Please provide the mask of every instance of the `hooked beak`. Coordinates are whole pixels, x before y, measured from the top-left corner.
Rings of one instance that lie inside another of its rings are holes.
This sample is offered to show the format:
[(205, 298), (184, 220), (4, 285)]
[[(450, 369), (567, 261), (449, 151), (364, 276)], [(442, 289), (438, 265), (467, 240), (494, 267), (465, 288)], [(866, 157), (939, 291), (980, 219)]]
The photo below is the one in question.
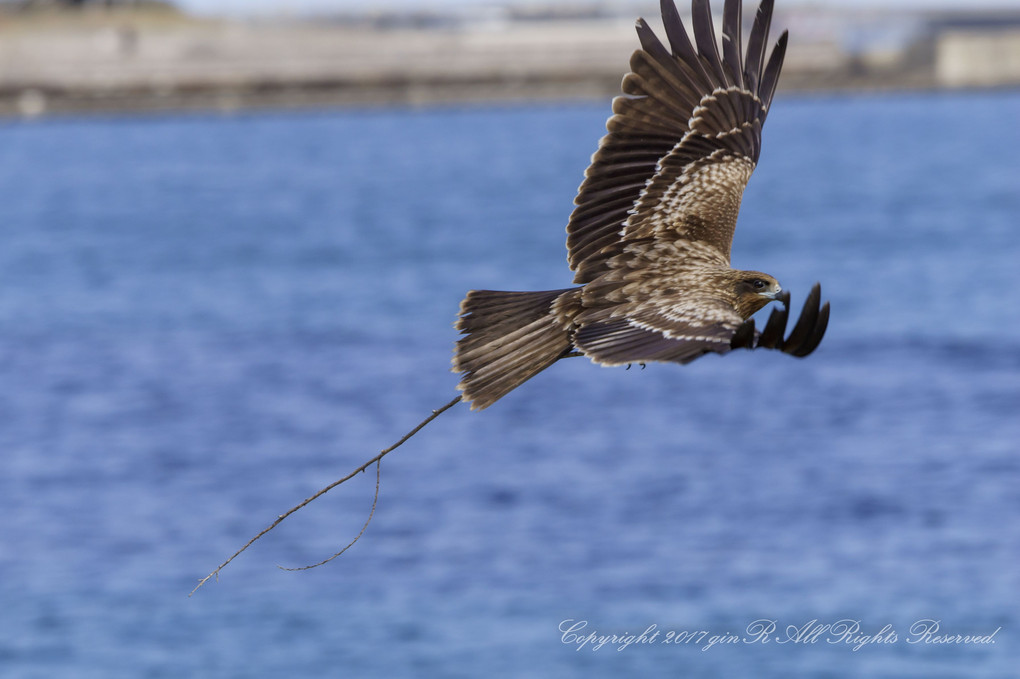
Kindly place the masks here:
[(764, 296), (771, 300), (777, 300), (782, 301), (783, 288), (778, 287), (774, 292), (764, 293), (763, 297)]

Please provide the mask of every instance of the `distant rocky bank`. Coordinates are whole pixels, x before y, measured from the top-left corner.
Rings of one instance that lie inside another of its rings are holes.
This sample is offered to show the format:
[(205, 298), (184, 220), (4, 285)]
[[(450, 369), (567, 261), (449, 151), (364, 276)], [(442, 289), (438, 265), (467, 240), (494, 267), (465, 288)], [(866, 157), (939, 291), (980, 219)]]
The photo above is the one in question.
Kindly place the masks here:
[[(234, 110), (257, 107), (288, 108), (325, 106), (422, 105), (445, 103), (609, 98), (616, 93), (635, 43), (632, 20), (614, 17), (397, 25), (344, 21), (298, 22), (256, 22), (196, 20), (171, 11), (120, 11), (0, 13), (0, 116), (23, 116), (83, 112), (201, 110)], [(793, 13), (776, 17), (778, 25), (791, 25), (793, 35), (781, 87), (807, 91), (874, 90), (1020, 86), (1020, 12), (1014, 23), (941, 20), (894, 50), (885, 45), (847, 51), (835, 37)], [(797, 23), (815, 27), (798, 40)]]

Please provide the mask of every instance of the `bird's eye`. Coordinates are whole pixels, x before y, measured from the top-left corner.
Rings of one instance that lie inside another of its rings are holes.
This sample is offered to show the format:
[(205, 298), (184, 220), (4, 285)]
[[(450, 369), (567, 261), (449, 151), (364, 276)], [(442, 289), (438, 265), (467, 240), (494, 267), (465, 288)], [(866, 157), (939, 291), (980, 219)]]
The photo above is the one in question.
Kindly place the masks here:
[(765, 281), (761, 279), (755, 279), (752, 283), (753, 287), (757, 290), (764, 289), (767, 285)]

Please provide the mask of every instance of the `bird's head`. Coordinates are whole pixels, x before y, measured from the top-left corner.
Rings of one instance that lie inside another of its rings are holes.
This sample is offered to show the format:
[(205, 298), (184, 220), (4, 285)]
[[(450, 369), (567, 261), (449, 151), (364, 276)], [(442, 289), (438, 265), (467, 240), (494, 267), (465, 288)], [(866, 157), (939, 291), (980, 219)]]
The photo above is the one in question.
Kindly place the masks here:
[(734, 281), (738, 313), (746, 319), (772, 301), (776, 300), (782, 291), (782, 287), (775, 278), (765, 273), (754, 271), (734, 271)]

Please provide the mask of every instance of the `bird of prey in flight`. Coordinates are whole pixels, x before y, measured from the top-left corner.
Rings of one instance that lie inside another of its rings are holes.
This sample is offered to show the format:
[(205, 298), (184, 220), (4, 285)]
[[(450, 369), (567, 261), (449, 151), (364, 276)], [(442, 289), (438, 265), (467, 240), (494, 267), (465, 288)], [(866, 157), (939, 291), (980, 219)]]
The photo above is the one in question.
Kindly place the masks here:
[[(794, 329), (786, 336), (789, 295), (770, 274), (730, 268), (730, 249), (743, 191), (759, 158), (762, 128), (773, 96), (786, 48), (785, 31), (769, 55), (767, 41), (774, 0), (762, 0), (751, 30), (745, 54), (741, 54), (741, 0), (724, 0), (721, 52), (717, 43), (708, 0), (693, 0), (693, 43), (683, 26), (672, 0), (661, 0), (668, 50), (641, 19), (636, 26), (642, 48), (634, 53), (603, 137), (586, 173), (567, 227), (568, 260), (576, 287), (550, 291), (524, 292), (470, 291), (462, 303), (457, 327), (464, 335), (457, 343), (453, 365), (462, 375), (459, 396), (438, 409), (389, 448), (284, 513), (201, 581), (196, 590), (291, 514), (375, 464), (378, 501), (380, 460), (462, 399), (482, 410), (560, 358), (583, 355), (604, 366), (656, 361), (686, 363), (710, 352), (724, 354), (734, 349), (776, 349), (800, 358), (811, 353), (822, 340), (829, 317), (829, 303), (820, 306), (820, 286), (812, 287)], [(751, 316), (772, 301), (781, 301), (759, 333)], [(375, 512), (375, 502), (363, 529), (347, 546), (322, 562), (297, 569), (315, 568), (341, 555), (360, 538)]]
[[(786, 336), (789, 295), (771, 274), (730, 268), (730, 251), (742, 195), (759, 158), (762, 129), (774, 95), (787, 44), (785, 31), (769, 53), (768, 36), (774, 0), (761, 1), (743, 54), (741, 0), (725, 0), (720, 52), (708, 0), (692, 1), (693, 42), (672, 0), (661, 0), (661, 13), (669, 47), (664, 46), (643, 19), (635, 24), (641, 47), (634, 53), (597, 150), (581, 184), (567, 228), (568, 261), (576, 287), (538, 292), (470, 291), (461, 304), (453, 369), (463, 375), (458, 387), (473, 409), (485, 408), (562, 357), (582, 355), (605, 366), (652, 362), (687, 363), (709, 352), (724, 354), (736, 348), (775, 349), (802, 358), (819, 345), (828, 323), (829, 303), (820, 307), (820, 288), (815, 284), (792, 331)], [(781, 301), (760, 333), (750, 316), (772, 301)]]

